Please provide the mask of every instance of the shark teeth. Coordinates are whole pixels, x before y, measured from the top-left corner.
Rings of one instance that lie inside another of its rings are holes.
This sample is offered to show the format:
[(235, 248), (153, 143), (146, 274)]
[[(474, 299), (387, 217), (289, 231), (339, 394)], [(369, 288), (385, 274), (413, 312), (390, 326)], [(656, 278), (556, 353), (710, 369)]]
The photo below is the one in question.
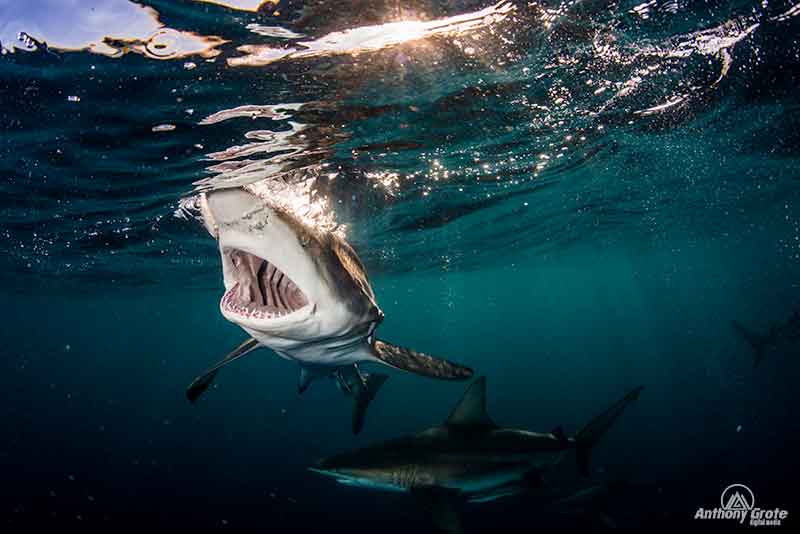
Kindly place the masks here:
[(272, 311), (260, 308), (256, 304), (252, 303), (244, 304), (237, 301), (236, 297), (239, 290), (239, 284), (237, 281), (225, 294), (222, 299), (221, 304), (224, 310), (246, 318), (261, 319), (276, 319), (290, 314), (292, 312), (286, 311)]
[(222, 298), (221, 305), (227, 313), (250, 319), (278, 319), (306, 307), (310, 302), (299, 287), (288, 276), (267, 260), (239, 249), (224, 249), (223, 254), (224, 259), (235, 282)]

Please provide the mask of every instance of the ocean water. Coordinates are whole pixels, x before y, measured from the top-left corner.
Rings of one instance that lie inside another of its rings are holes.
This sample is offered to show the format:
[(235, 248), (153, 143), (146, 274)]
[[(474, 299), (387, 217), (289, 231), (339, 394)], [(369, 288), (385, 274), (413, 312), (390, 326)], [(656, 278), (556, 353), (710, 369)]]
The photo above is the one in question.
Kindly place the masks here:
[(222, 280), (218, 248), (198, 219), (197, 194), (224, 187), (251, 187), (319, 229), (343, 234), (361, 255), (386, 318), (378, 332), (383, 339), (464, 363), (488, 379), (488, 411), (500, 425), (546, 432), (561, 424), (569, 435), (635, 385), (646, 388), (593, 451), (591, 476), (575, 488), (614, 483), (615, 491), (584, 513), (563, 514), (549, 501), (524, 494), (462, 509), (467, 533), (599, 528), (597, 510), (623, 528), (731, 529), (733, 521), (693, 519), (698, 508), (718, 507), (721, 491), (734, 482), (749, 486), (759, 507), (786, 509), (786, 529), (800, 510), (797, 495), (799, 339), (789, 340), (753, 368), (753, 351), (730, 325), (734, 320), (764, 334), (800, 310), (800, 6), (788, 1), (425, 1), (256, 1), (0, 0), (0, 292), (3, 306), (0, 334), (0, 522), (5, 533), (41, 528), (203, 530), (428, 532), (433, 528), (410, 496), (341, 486), (306, 470), (316, 459), (443, 423), (467, 385), (394, 372), (371, 406), (361, 435), (350, 434), (350, 403), (326, 380), (297, 395), (297, 366), (263, 349), (221, 371), (215, 386), (194, 406), (185, 399), (186, 385), (246, 337), (219, 314)]

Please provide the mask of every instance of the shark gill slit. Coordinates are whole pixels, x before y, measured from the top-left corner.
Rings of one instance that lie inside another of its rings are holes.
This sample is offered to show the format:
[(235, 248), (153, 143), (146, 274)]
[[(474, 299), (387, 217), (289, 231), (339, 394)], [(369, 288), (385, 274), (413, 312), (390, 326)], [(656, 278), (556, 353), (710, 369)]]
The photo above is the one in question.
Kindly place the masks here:
[(400, 488), (410, 488), (413, 476), (414, 465), (407, 465), (402, 468), (397, 470), (394, 474), (393, 481), (395, 485)]
[(411, 488), (413, 485), (416, 475), (417, 465), (413, 464), (406, 469), (406, 474), (404, 483), (404, 487)]

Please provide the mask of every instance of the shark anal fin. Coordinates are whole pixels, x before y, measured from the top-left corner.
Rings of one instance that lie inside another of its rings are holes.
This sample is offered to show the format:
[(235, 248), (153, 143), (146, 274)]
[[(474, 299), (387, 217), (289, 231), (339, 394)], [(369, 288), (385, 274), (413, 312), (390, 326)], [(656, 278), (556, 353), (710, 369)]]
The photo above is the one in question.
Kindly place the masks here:
[(436, 486), (425, 486), (421, 487), (412, 487), (410, 491), (420, 505), (426, 512), (437, 528), (442, 532), (450, 534), (462, 534), (463, 530), (458, 509), (460, 493), (458, 491)]
[(473, 374), (472, 369), (450, 361), (434, 357), (402, 347), (391, 344), (377, 339), (372, 346), (373, 355), (381, 362), (395, 368), (438, 379), (463, 380), (471, 378)]
[(219, 369), (224, 366), (256, 349), (259, 345), (258, 341), (253, 338), (249, 338), (232, 351), (224, 358), (194, 380), (187, 389), (186, 394), (188, 400), (193, 403), (206, 391), (213, 381)]
[(463, 396), (448, 418), (445, 423), (446, 426), (464, 429), (493, 429), (498, 427), (491, 419), (486, 409), (486, 376), (481, 376), (468, 387)]

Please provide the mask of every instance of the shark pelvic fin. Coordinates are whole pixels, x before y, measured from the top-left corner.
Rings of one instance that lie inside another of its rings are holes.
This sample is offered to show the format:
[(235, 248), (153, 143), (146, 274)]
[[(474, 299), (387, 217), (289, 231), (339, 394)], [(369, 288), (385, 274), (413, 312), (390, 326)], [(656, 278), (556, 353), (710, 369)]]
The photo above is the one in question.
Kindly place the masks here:
[(297, 377), (297, 393), (301, 395), (307, 390), (309, 386), (319, 374), (313, 371), (304, 365), (300, 365), (300, 373)]
[(188, 400), (193, 403), (206, 391), (213, 381), (219, 369), (228, 364), (256, 349), (259, 345), (258, 341), (253, 338), (249, 338), (232, 351), (223, 359), (214, 365), (192, 382), (187, 389), (186, 394)]
[(377, 339), (372, 346), (372, 353), (379, 361), (391, 367), (438, 379), (461, 380), (469, 379), (473, 374), (472, 369), (450, 361), (434, 357), (402, 347), (397, 346)]
[(371, 401), (374, 399), (377, 392), (383, 385), (389, 377), (385, 374), (376, 373), (372, 374), (362, 374), (363, 381), (356, 387), (353, 397), (354, 403), (352, 417), (352, 430), (353, 434), (359, 434), (363, 427), (366, 411)]
[(582, 476), (587, 476), (589, 473), (589, 458), (591, 449), (607, 431), (623, 412), (628, 405), (638, 399), (639, 395), (644, 386), (638, 386), (629, 392), (621, 399), (615, 403), (605, 411), (593, 419), (582, 429), (578, 433), (574, 438), (576, 447), (577, 462), (579, 471)]
[(461, 399), (445, 422), (445, 425), (452, 428), (469, 429), (477, 429), (490, 430), (498, 427), (491, 419), (486, 409), (486, 377), (482, 376), (476, 380), (469, 386)]
[(410, 491), (417, 501), (420, 506), (424, 509), (439, 531), (449, 534), (459, 534), (463, 533), (460, 517), (458, 510), (459, 491), (436, 486), (426, 486), (424, 487), (412, 487)]

